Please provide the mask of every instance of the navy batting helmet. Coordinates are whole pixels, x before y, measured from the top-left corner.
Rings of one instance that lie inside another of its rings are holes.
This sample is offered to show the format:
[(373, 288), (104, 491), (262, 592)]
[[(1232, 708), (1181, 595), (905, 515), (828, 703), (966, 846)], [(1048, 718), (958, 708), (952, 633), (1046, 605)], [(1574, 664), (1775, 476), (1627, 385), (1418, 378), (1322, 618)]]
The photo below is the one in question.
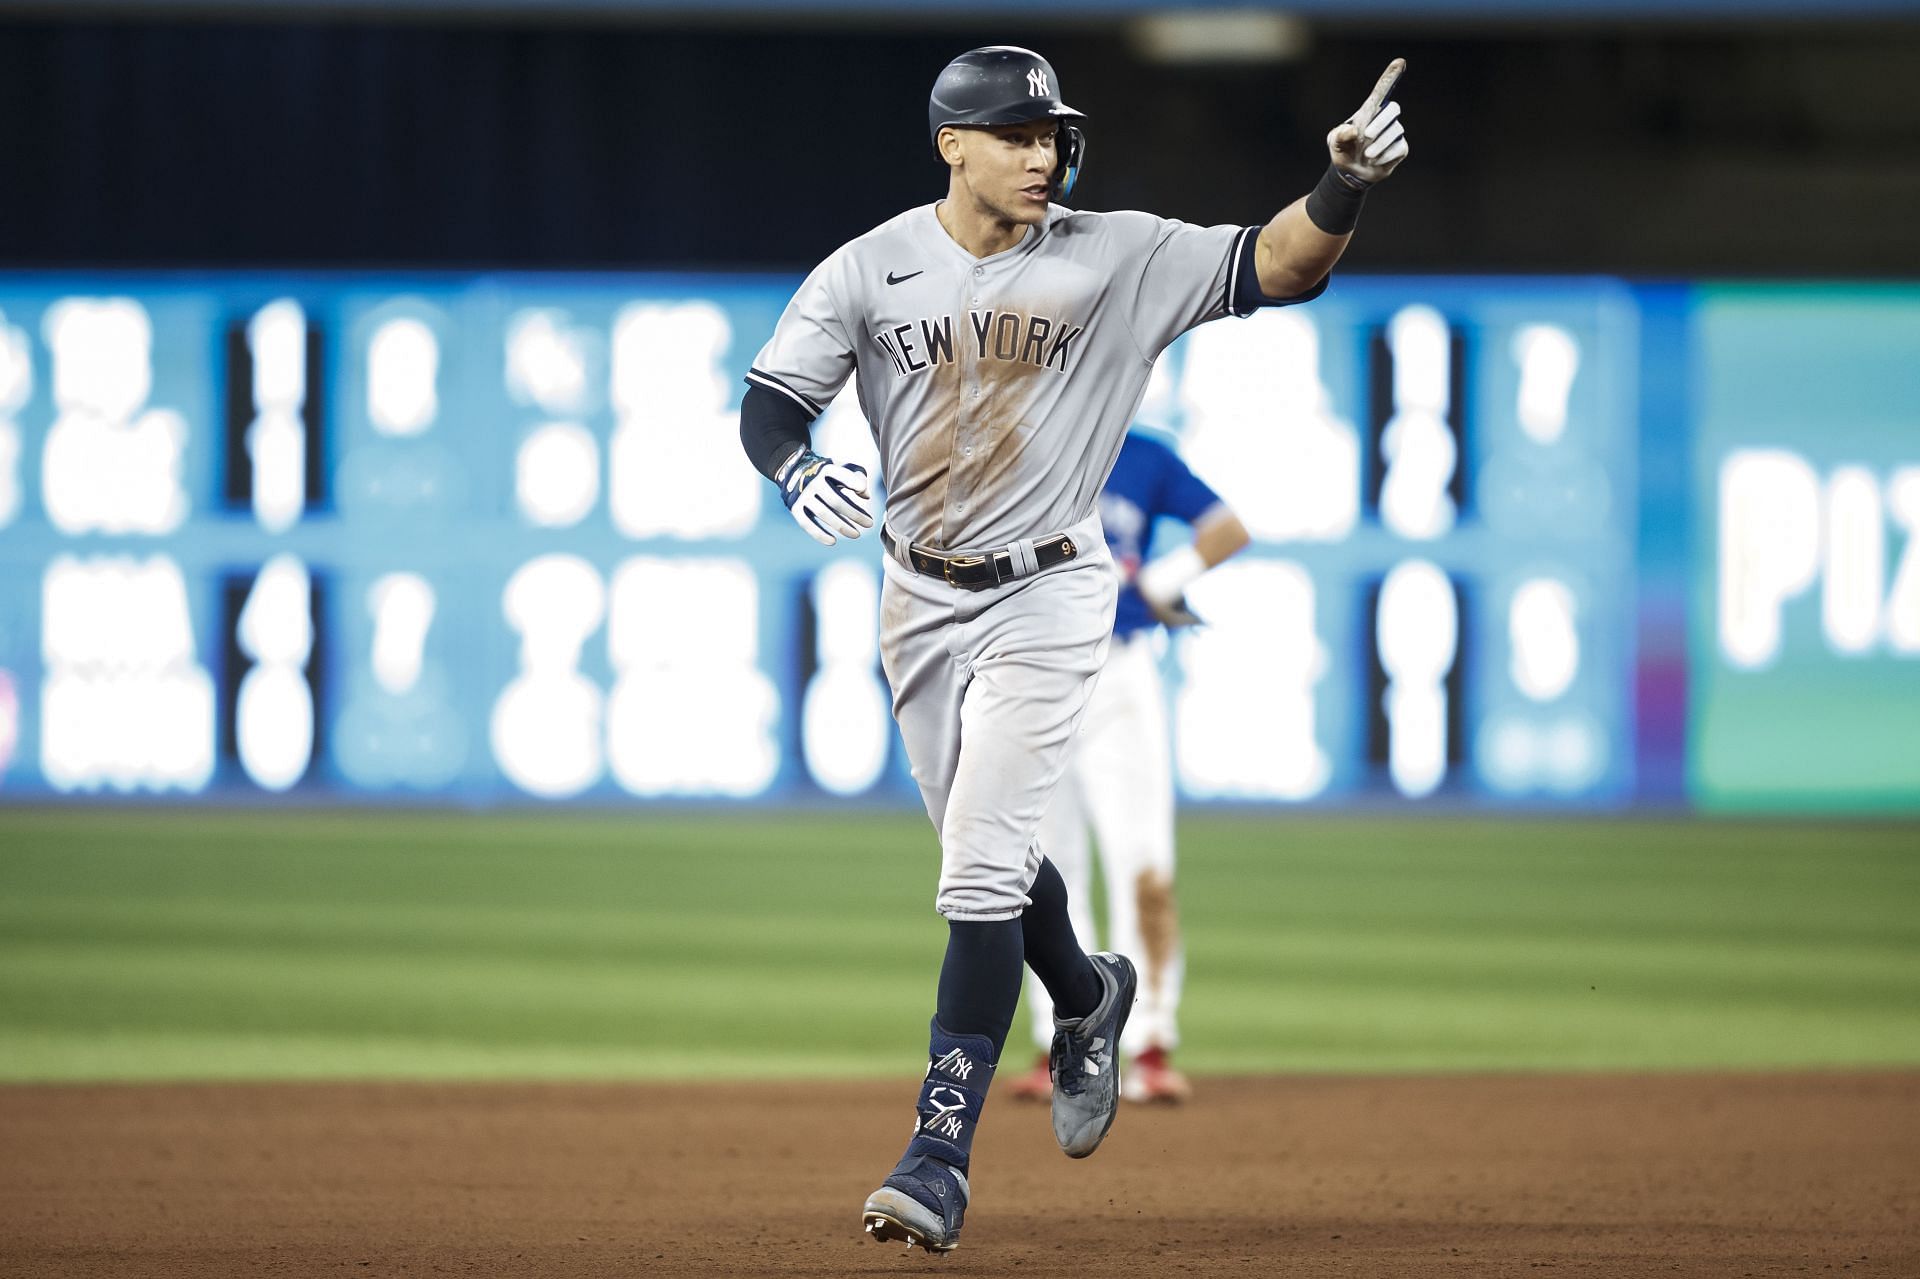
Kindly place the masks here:
[[(1050, 119), (1061, 121), (1084, 119), (1084, 114), (1062, 103), (1051, 64), (1035, 52), (1014, 46), (989, 46), (968, 51), (950, 62), (936, 80), (929, 102), (930, 135), (936, 143), (942, 127), (982, 127)], [(1063, 122), (1060, 127), (1059, 163), (1054, 176), (1055, 198), (1067, 197), (1083, 165), (1086, 147), (1085, 134), (1077, 127)]]

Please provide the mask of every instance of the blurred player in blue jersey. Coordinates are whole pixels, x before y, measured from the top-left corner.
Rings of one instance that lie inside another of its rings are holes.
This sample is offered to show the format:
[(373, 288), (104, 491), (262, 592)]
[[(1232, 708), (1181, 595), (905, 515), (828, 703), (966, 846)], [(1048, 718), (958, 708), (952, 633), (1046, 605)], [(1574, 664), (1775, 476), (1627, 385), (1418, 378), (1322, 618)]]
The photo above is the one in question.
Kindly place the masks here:
[[(1248, 545), (1249, 536), (1238, 516), (1161, 441), (1137, 429), (1128, 433), (1098, 505), (1114, 564), (1125, 580), (1117, 605), (1110, 653), (1085, 712), (1074, 754), (1039, 831), (1039, 845), (1066, 881), (1076, 935), (1091, 939), (1089, 827), (1101, 854), (1109, 909), (1108, 948), (1132, 959), (1141, 974), (1138, 1001), (1123, 1034), (1122, 1048), (1132, 1062), (1122, 1075), (1124, 1098), (1177, 1103), (1190, 1095), (1190, 1083), (1170, 1062), (1178, 1040), (1176, 1017), (1185, 964), (1174, 890), (1174, 795), (1169, 732), (1158, 662), (1161, 627), (1178, 628), (1198, 621), (1185, 602), (1185, 590), (1198, 576)], [(1014, 1095), (1038, 1100), (1051, 1094), (1046, 1049), (1054, 1035), (1053, 1010), (1043, 987), (1028, 980), (1035, 1038), (1041, 1049), (1037, 1067), (1014, 1082)], [(1192, 528), (1192, 541), (1148, 561), (1157, 520), (1178, 520)]]

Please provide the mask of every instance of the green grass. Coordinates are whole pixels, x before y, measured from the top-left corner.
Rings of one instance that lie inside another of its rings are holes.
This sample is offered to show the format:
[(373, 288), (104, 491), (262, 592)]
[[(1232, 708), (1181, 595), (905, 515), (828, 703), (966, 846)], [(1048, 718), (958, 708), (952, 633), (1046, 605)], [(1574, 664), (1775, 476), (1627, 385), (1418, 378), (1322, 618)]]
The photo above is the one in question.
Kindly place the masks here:
[[(627, 1078), (899, 1075), (921, 1051), (945, 929), (931, 907), (938, 855), (924, 819), (903, 815), (698, 816), (0, 809), (0, 1079), (447, 1077)], [(1290, 815), (1183, 821), (1181, 891), (1190, 952), (1183, 1060), (1197, 1071), (1399, 1071), (1920, 1065), (1920, 825)]]

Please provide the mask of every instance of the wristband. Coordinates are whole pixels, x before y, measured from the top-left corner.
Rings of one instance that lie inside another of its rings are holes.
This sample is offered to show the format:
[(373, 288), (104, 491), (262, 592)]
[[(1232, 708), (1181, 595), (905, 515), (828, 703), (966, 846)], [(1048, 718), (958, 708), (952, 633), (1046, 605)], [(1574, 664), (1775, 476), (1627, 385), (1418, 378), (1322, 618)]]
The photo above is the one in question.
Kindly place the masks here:
[(1167, 607), (1180, 600), (1187, 586), (1207, 570), (1208, 566), (1196, 547), (1189, 543), (1144, 565), (1136, 575), (1135, 584), (1141, 595), (1156, 606)]
[(808, 448), (802, 447), (779, 466), (774, 478), (781, 490), (783, 500), (788, 509), (792, 508), (807, 484), (819, 470), (829, 464), (829, 460)]
[(1331, 166), (1305, 200), (1305, 211), (1310, 220), (1322, 231), (1331, 235), (1350, 234), (1354, 229), (1368, 190), (1368, 185), (1341, 173), (1336, 167)]
[(811, 450), (805, 442), (792, 443), (790, 448), (774, 466), (769, 477), (779, 486), (784, 489), (786, 479), (792, 468), (802, 460)]

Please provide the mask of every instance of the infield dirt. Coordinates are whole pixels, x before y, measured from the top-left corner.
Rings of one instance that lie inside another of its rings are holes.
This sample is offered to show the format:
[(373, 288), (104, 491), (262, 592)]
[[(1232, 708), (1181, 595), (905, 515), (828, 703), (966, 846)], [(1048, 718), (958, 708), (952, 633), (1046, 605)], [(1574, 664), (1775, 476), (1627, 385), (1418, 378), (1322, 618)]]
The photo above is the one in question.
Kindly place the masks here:
[(1920, 1073), (1201, 1079), (1196, 1102), (1179, 1109), (1128, 1108), (1096, 1157), (1070, 1162), (1054, 1148), (1043, 1107), (991, 1101), (975, 1146), (975, 1197), (960, 1250), (941, 1260), (862, 1238), (858, 1208), (903, 1146), (914, 1084), (604, 1085), (332, 1085), (10, 1086), (0, 1092), (0, 1276), (770, 1276), (886, 1273), (1051, 1276), (1727, 1275), (1920, 1275)]

